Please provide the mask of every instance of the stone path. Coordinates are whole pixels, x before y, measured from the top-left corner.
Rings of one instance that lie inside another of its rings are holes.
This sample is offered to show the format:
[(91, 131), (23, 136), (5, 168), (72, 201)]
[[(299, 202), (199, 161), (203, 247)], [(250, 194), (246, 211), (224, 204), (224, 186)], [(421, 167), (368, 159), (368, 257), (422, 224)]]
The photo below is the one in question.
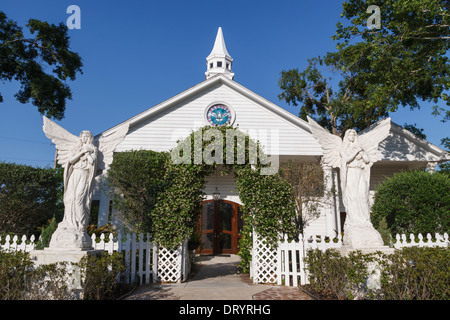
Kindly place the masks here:
[(235, 255), (219, 255), (217, 256), (201, 256), (197, 258), (196, 265), (197, 269), (193, 277), (184, 283), (168, 284), (156, 284), (139, 286), (134, 292), (125, 298), (127, 300), (312, 300), (309, 296), (298, 289), (294, 287), (276, 286), (269, 285), (253, 284), (249, 278), (242, 275), (237, 274), (237, 265), (239, 261), (239, 256)]

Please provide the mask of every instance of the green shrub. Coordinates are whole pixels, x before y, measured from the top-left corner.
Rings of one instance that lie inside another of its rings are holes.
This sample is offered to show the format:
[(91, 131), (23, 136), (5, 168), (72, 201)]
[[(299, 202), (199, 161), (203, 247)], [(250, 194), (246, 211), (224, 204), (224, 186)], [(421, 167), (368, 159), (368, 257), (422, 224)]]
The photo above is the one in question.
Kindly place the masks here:
[(70, 265), (66, 262), (35, 266), (28, 253), (20, 251), (6, 252), (0, 250), (0, 300), (62, 300), (75, 299), (79, 298), (77, 286), (73, 287), (77, 280), (75, 269), (79, 268), (81, 274), (83, 298), (90, 300), (115, 299), (122, 294), (121, 290), (126, 287), (118, 281), (121, 273), (125, 270), (124, 261), (122, 254), (115, 252), (112, 254), (105, 253), (98, 256), (85, 256), (78, 264)]
[(119, 281), (121, 273), (125, 271), (124, 256), (120, 253), (116, 252), (109, 254), (105, 252), (105, 253), (98, 255), (87, 255), (83, 257), (78, 265), (80, 267), (82, 276), (83, 298), (86, 300), (101, 300), (117, 298), (117, 295), (120, 294), (121, 286)]
[(41, 265), (35, 268), (28, 273), (26, 281), (26, 288), (23, 293), (23, 299), (28, 300), (71, 300), (76, 299), (75, 292), (69, 287), (72, 272), (70, 271), (66, 262), (59, 263), (55, 263), (46, 265)]
[(429, 248), (411, 247), (398, 250), (382, 262), (382, 271), (381, 276), (382, 294), (384, 299), (407, 300), (448, 300), (450, 297), (450, 248)]
[(15, 300), (23, 298), (23, 293), (26, 287), (26, 276), (33, 264), (28, 254), (21, 251), (11, 253), (0, 250), (0, 300)]
[(34, 267), (34, 264), (30, 257), (29, 253), (21, 251), (6, 252), (0, 250), (0, 300), (36, 300), (59, 299), (71, 299), (71, 294), (66, 283), (67, 273), (66, 264), (53, 264)]
[(168, 154), (164, 152), (157, 152), (149, 150), (134, 150), (136, 151), (122, 152), (116, 154), (108, 172), (107, 183), (110, 188), (110, 195), (115, 209), (122, 212), (124, 216), (124, 222), (131, 232), (140, 233), (154, 233), (153, 218), (151, 213), (157, 204), (158, 197), (169, 185), (171, 181), (165, 177), (166, 171), (166, 166), (169, 159)]
[(240, 257), (239, 268), (240, 272), (245, 273), (250, 273), (250, 263), (252, 259), (252, 253), (251, 255), (253, 244), (253, 230), (250, 223), (246, 222), (249, 218), (249, 214), (243, 212), (243, 217), (244, 222), (243, 229), (241, 233), (242, 237), (239, 241), (239, 250), (238, 254)]
[[(411, 247), (398, 250), (391, 254), (363, 254), (359, 251), (355, 251), (345, 257), (335, 250), (327, 250), (323, 252), (319, 250), (310, 250), (305, 258), (305, 262), (308, 270), (310, 283), (307, 288), (319, 294), (330, 296), (336, 299), (355, 299), (416, 300), (448, 300), (450, 296), (450, 248), (429, 248)], [(368, 279), (372, 274), (375, 264), (380, 271), (379, 282), (378, 286), (369, 285)]]
[(49, 219), (48, 225), (44, 227), (42, 227), (41, 232), (40, 238), (36, 244), (36, 248), (37, 250), (41, 250), (49, 246), (51, 239), (51, 237), (54, 232), (57, 228), (58, 223), (57, 222), (55, 217), (53, 217), (50, 221)]
[(352, 299), (358, 296), (368, 297), (373, 293), (365, 287), (366, 280), (369, 275), (368, 268), (368, 263), (372, 262), (375, 258), (375, 254), (363, 254), (359, 251), (351, 251), (348, 256), (341, 255), (337, 250), (331, 249), (324, 251), (317, 249), (308, 251), (305, 261), (309, 273), (310, 289), (321, 294), (334, 297), (336, 299)]
[(429, 233), (444, 233), (450, 231), (450, 176), (439, 174), (431, 174), (427, 172), (419, 171), (410, 171), (396, 174), (391, 178), (380, 184), (376, 191), (371, 218), (375, 227), (378, 228), (384, 217), (387, 224), (387, 228), (391, 231), (393, 235), (408, 233), (416, 234), (420, 233), (424, 234)]

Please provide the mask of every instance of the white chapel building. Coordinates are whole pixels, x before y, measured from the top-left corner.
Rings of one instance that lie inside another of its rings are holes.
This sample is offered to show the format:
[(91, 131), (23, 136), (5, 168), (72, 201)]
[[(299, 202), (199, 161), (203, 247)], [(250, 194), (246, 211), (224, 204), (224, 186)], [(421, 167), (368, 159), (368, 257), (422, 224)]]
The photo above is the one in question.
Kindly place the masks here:
[[(129, 130), (125, 138), (115, 149), (115, 153), (142, 149), (158, 151), (169, 151), (177, 145), (177, 141), (203, 126), (227, 124), (238, 128), (266, 146), (266, 153), (278, 156), (280, 162), (286, 159), (299, 159), (303, 161), (319, 162), (322, 155), (322, 150), (319, 144), (311, 134), (308, 123), (236, 82), (232, 69), (233, 59), (227, 50), (221, 28), (219, 28), (212, 51), (206, 58), (205, 80), (194, 86), (99, 134), (105, 136), (110, 134), (122, 125), (128, 122)], [(235, 183), (233, 174), (227, 175), (214, 174), (209, 177), (205, 189), (206, 197), (203, 207), (202, 217), (204, 252), (213, 254), (218, 253), (237, 253), (240, 227), (239, 208), (241, 204)], [(450, 158), (449, 154), (440, 148), (414, 135), (392, 122), (390, 135), (378, 146), (384, 158), (372, 166), (371, 173), (371, 192), (381, 181), (402, 170), (423, 169), (434, 170), (435, 165)], [(311, 223), (304, 232), (308, 234), (320, 234), (332, 237), (341, 232), (346, 209), (341, 205), (342, 201), (336, 200), (323, 208), (321, 216)], [(98, 226), (104, 225), (110, 220), (113, 224), (120, 225), (120, 214), (111, 209), (110, 202), (99, 183), (93, 197), (93, 204), (99, 207)], [(276, 133), (277, 147), (271, 144), (271, 138), (261, 139), (265, 133)], [(337, 174), (331, 170), (323, 173), (338, 183)], [(225, 221), (220, 228), (214, 227), (214, 219)], [(222, 112), (222, 116), (217, 116), (217, 111)]]

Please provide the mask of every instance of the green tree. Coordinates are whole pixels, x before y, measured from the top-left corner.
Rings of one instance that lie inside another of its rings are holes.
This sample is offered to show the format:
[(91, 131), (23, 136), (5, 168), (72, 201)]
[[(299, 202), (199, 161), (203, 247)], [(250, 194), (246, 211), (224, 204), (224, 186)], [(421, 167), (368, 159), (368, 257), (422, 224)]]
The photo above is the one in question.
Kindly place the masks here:
[[(5, 81), (18, 81), (22, 88), (14, 95), (21, 104), (30, 102), (37, 107), (40, 113), (50, 118), (61, 119), (65, 116), (66, 99), (71, 99), (72, 95), (70, 88), (65, 83), (67, 79), (75, 80), (77, 72), (81, 73), (82, 64), (80, 56), (69, 49), (69, 37), (67, 33), (68, 28), (62, 23), (56, 25), (30, 18), (26, 26), (29, 30), (30, 36), (26, 37), (21, 27), (14, 21), (8, 18), (4, 12), (0, 11), (0, 80)], [(0, 102), (4, 101), (0, 93)]]
[[(446, 174), (450, 176), (450, 161), (446, 161), (448, 162), (441, 163), (438, 167), (438, 171), (437, 172), (442, 174)], [(446, 137), (441, 139), (441, 143), (444, 147), (444, 149), (448, 152), (450, 152), (450, 137)]]
[[(338, 51), (336, 56), (342, 69), (351, 75), (350, 88), (361, 88), (370, 93), (370, 99), (367, 103), (369, 107), (383, 106), (388, 112), (394, 112), (399, 105), (420, 108), (419, 100), (431, 102), (436, 104), (433, 108), (433, 113), (442, 115), (444, 120), (449, 120), (450, 110), (438, 106), (437, 102), (441, 100), (446, 102), (447, 108), (450, 104), (447, 93), (450, 86), (450, 67), (449, 58), (447, 54), (450, 47), (450, 4), (444, 0), (421, 0), (407, 1), (385, 0), (381, 1), (361, 0), (349, 0), (344, 2), (342, 16), (346, 20), (351, 22), (348, 26), (338, 22), (336, 35), (334, 39), (338, 41)], [(366, 22), (372, 13), (367, 11), (368, 5), (378, 5), (380, 9), (380, 29), (369, 29)]]
[(28, 166), (8, 163), (0, 162), (0, 233), (9, 233), (24, 234), (28, 236), (38, 233), (38, 228), (44, 225), (50, 219), (57, 214), (62, 208), (57, 204), (60, 200), (58, 191), (62, 186), (63, 183), (61, 178), (54, 169), (42, 168), (36, 168)]
[[(309, 59), (307, 68), (300, 72), (296, 69), (283, 70), (279, 82), (282, 92), (278, 97), (293, 105), (301, 104), (299, 117), (306, 119), (307, 114), (335, 134), (341, 134), (348, 128), (362, 129), (397, 110), (399, 106), (407, 106), (412, 109), (420, 107), (420, 100), (435, 103), (431, 113), (442, 116), (443, 122), (450, 118), (450, 110), (438, 105), (441, 100), (449, 107), (448, 90), (450, 86), (450, 65), (447, 53), (450, 45), (450, 20), (448, 3), (443, 0), (398, 1), (392, 0), (373, 1), (367, 0), (348, 0), (343, 3), (342, 22), (338, 22), (336, 33), (332, 38), (337, 41), (337, 52), (326, 52), (325, 56)], [(368, 5), (378, 5), (380, 9), (381, 29), (369, 29), (366, 22), (373, 13), (367, 11)], [(326, 70), (333, 71), (334, 79)]]
[(410, 171), (396, 174), (379, 185), (376, 191), (371, 217), (373, 224), (377, 228), (382, 220), (384, 218), (392, 235), (399, 234), (438, 233), (442, 234), (450, 230), (450, 177), (443, 174), (433, 174), (423, 171)]
[[(347, 81), (349, 78), (338, 64), (338, 60), (329, 52), (325, 57), (317, 57), (308, 60), (308, 65), (306, 69), (300, 72), (297, 68), (282, 71), (279, 81), (279, 86), (283, 90), (278, 97), (286, 102), (295, 106), (300, 105), (299, 117), (306, 121), (308, 115), (322, 126), (326, 128), (336, 135), (342, 135), (348, 128), (355, 128), (361, 130), (369, 126), (378, 120), (389, 115), (385, 110), (374, 108), (368, 108), (365, 102), (368, 98), (364, 92), (356, 92), (354, 88), (349, 87)], [(346, 80), (338, 81), (329, 75), (327, 70), (331, 70), (337, 79), (342, 78)], [(333, 90), (333, 86), (337, 86), (337, 90)]]

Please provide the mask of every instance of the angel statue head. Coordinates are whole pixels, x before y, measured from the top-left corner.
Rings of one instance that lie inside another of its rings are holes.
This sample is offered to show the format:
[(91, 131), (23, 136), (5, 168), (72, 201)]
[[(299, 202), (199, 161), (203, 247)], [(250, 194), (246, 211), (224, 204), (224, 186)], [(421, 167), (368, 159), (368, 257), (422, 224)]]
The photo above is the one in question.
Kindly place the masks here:
[(80, 140), (82, 144), (86, 144), (93, 145), (94, 138), (91, 132), (87, 130), (83, 130), (80, 134)]
[(357, 134), (355, 130), (354, 129), (350, 129), (345, 132), (343, 140), (344, 145), (344, 149), (345, 148), (354, 143), (357, 144)]

